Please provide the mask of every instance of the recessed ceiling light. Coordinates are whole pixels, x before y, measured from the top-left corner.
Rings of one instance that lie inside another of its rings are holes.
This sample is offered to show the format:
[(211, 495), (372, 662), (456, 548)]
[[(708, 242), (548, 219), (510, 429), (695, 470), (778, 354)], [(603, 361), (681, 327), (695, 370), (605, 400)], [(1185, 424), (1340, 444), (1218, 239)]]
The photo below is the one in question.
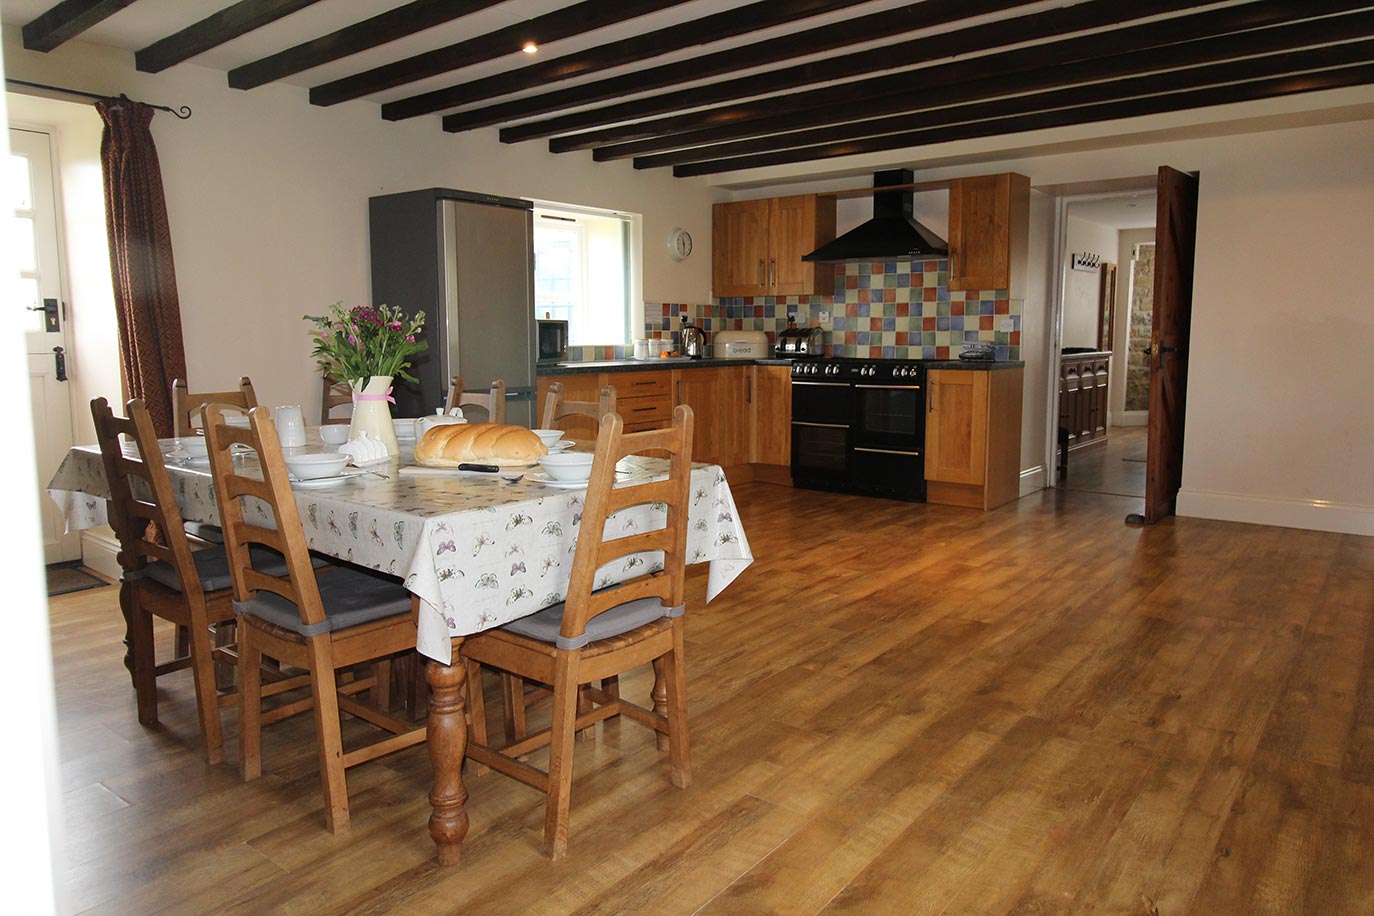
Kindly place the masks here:
[(533, 41), (528, 41), (522, 46), (522, 51), (527, 54), (535, 54), (539, 51), (537, 44)]

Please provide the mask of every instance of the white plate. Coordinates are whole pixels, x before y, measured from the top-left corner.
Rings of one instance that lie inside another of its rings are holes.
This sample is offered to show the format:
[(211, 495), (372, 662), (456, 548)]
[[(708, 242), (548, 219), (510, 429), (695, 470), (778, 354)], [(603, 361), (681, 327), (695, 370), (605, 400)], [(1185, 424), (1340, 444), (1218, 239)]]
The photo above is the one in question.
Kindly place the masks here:
[(210, 467), (210, 460), (208, 456), (200, 457), (192, 457), (184, 453), (174, 453), (176, 452), (164, 456), (166, 461), (178, 466), (187, 467), (206, 468)]
[(575, 444), (573, 440), (566, 439), (562, 439), (546, 447), (550, 454), (557, 454), (572, 448)]
[(525, 473), (524, 479), (547, 486), (564, 489), (586, 489), (589, 484), (589, 480), (575, 481), (558, 480), (545, 472), (537, 471)]
[(333, 476), (289, 481), (292, 488), (304, 489), (323, 488), (341, 483), (360, 475), (356, 473), (343, 473)]

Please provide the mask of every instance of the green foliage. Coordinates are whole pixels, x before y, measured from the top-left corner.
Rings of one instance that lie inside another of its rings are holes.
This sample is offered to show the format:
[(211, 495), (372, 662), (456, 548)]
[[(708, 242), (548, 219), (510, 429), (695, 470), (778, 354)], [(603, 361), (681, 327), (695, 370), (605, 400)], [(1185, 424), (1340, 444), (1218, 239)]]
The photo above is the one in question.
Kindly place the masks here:
[(423, 312), (407, 318), (399, 308), (382, 305), (377, 307), (357, 306), (346, 309), (341, 302), (333, 304), (328, 315), (303, 317), (316, 326), (312, 333), (316, 340), (312, 354), (326, 377), (337, 382), (353, 382), (361, 379), (364, 386), (372, 376), (391, 376), (416, 381), (406, 370), (411, 366), (410, 357), (427, 348), (427, 341), (420, 339), (424, 321)]

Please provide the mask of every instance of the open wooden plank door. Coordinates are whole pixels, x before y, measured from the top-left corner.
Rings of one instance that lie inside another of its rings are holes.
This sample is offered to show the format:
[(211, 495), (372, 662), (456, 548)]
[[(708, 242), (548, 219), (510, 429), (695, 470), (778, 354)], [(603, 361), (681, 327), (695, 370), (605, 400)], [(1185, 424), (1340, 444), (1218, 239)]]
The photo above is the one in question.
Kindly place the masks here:
[(1146, 494), (1144, 520), (1148, 525), (1174, 514), (1177, 494), (1181, 484), (1188, 360), (1197, 219), (1198, 177), (1167, 167), (1160, 167), (1158, 177), (1153, 316), (1150, 352), (1150, 382)]

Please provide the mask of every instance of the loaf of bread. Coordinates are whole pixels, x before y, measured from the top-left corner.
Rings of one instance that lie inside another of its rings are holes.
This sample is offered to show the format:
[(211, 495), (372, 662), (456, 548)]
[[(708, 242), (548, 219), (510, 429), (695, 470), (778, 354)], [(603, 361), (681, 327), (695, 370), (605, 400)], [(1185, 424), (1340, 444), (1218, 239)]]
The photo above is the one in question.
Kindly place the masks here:
[(440, 425), (429, 429), (415, 447), (414, 456), (417, 464), (434, 467), (455, 467), (463, 463), (483, 464), (507, 467), (531, 465), (548, 452), (537, 435), (521, 426), (485, 423), (473, 424)]

